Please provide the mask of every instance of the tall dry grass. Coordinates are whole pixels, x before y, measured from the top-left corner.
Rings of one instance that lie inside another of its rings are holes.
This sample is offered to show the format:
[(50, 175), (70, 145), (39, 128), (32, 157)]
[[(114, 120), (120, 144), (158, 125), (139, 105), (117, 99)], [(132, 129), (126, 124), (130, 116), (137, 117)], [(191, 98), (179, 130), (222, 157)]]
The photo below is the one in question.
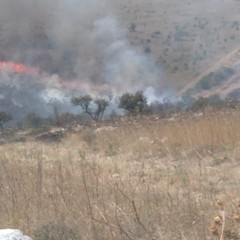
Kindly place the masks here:
[[(239, 144), (240, 140), (240, 111), (230, 111), (200, 115), (181, 115), (166, 119), (147, 118), (122, 121), (113, 124), (111, 128), (104, 127), (83, 129), (79, 132), (70, 134), (60, 143), (54, 144), (48, 144), (31, 141), (23, 143), (11, 143), (0, 147), (0, 228), (19, 228), (33, 237), (36, 228), (49, 221), (59, 221), (76, 229), (80, 235), (82, 239), (142, 240), (151, 239), (171, 240), (180, 239), (189, 240), (220, 239), (220, 235), (212, 235), (211, 230), (212, 221), (219, 210), (215, 203), (220, 199), (225, 202), (226, 208), (231, 208), (233, 201), (239, 197), (239, 185), (240, 177), (238, 168), (240, 156)], [(231, 224), (224, 229), (226, 233), (231, 230), (233, 225)], [(240, 239), (238, 231), (236, 239)], [(224, 239), (230, 239), (227, 234)]]

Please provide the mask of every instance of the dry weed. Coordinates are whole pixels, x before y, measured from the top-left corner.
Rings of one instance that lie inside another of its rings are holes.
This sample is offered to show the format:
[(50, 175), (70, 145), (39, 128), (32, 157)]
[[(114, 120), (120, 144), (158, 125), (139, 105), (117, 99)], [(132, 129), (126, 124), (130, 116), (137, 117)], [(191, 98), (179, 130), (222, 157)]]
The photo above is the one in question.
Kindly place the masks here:
[[(78, 234), (84, 239), (107, 239), (122, 240), (159, 239), (164, 240), (191, 239), (211, 239), (211, 231), (219, 240), (224, 228), (224, 239), (238, 239), (234, 232), (239, 223), (239, 202), (237, 208), (232, 208), (229, 199), (235, 198), (239, 193), (239, 171), (236, 167), (237, 161), (228, 157), (240, 140), (239, 122), (240, 118), (239, 112), (231, 111), (227, 114), (217, 113), (202, 116), (196, 119), (193, 115), (179, 116), (172, 120), (165, 119), (161, 120), (152, 118), (139, 120), (135, 122), (119, 122), (115, 130), (95, 132), (94, 137), (86, 138), (79, 132), (69, 135), (60, 143), (51, 145), (32, 141), (13, 143), (0, 146), (1, 155), (0, 160), (0, 207), (1, 215), (0, 224), (2, 228), (19, 228), (30, 236), (44, 223), (49, 221), (62, 222), (78, 230)], [(223, 215), (215, 216), (210, 231), (208, 230), (214, 215), (219, 208), (225, 215), (226, 221), (223, 229)], [(216, 199), (224, 199), (224, 206), (219, 202), (217, 207), (214, 203)], [(215, 164), (216, 158), (225, 160)]]

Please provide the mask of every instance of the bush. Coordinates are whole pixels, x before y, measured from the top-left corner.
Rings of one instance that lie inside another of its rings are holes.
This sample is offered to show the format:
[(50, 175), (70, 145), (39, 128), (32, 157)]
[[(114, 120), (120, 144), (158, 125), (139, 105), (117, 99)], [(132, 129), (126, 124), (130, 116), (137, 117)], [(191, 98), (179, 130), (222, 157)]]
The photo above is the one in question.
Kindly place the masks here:
[(35, 238), (35, 240), (79, 240), (81, 239), (79, 233), (74, 229), (66, 225), (62, 222), (52, 222), (50, 221), (37, 228), (34, 234)]
[(0, 127), (2, 131), (3, 129), (3, 124), (4, 124), (9, 121), (13, 119), (11, 115), (3, 111), (1, 112), (0, 113)]
[(135, 32), (136, 30), (136, 24), (135, 23), (131, 23), (130, 29), (129, 27), (130, 32)]
[(206, 107), (210, 106), (216, 108), (220, 108), (224, 106), (225, 106), (226, 102), (225, 102), (221, 99), (219, 95), (215, 94), (216, 95), (212, 95), (209, 97), (200, 97), (196, 100), (193, 103), (188, 110), (190, 110), (194, 112), (201, 110), (201, 111), (205, 109)]
[(84, 121), (87, 119), (83, 117), (85, 116), (80, 115), (76, 115), (72, 113), (66, 112), (64, 114), (63, 112), (60, 116), (59, 114), (58, 120), (60, 124), (70, 124), (76, 121)]
[(144, 113), (148, 106), (147, 105), (147, 100), (142, 91), (139, 91), (134, 94), (126, 93), (123, 94), (120, 98), (119, 108), (125, 109), (127, 111), (131, 114), (135, 115)]
[(43, 119), (38, 116), (34, 113), (29, 113), (26, 118), (27, 125), (31, 127), (41, 127), (43, 124)]
[(162, 102), (156, 102), (151, 104), (148, 108), (149, 113), (152, 114), (161, 114), (163, 116), (167, 116), (173, 114), (178, 113), (184, 110), (183, 103), (184, 102), (176, 102), (164, 101)]
[(228, 98), (232, 100), (239, 100), (240, 98), (240, 88), (234, 90), (228, 94)]
[(215, 85), (217, 84), (215, 83), (217, 82), (213, 81), (214, 73), (212, 72), (202, 78), (199, 82), (199, 83), (196, 84), (196, 89), (205, 90), (207, 90), (211, 88)]

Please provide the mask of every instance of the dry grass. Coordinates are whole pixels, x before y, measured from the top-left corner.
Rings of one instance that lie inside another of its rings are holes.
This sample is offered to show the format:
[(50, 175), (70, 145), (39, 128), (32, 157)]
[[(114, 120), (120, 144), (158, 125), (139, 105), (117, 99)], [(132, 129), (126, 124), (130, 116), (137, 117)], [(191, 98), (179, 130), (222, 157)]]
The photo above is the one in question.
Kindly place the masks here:
[[(173, 117), (169, 119), (148, 118), (120, 121), (111, 127), (92, 128), (67, 135), (61, 144), (48, 144), (31, 141), (23, 143), (13, 143), (1, 146), (0, 167), (0, 210), (1, 214), (0, 223), (1, 228), (19, 228), (27, 234), (33, 235), (35, 229), (50, 220), (63, 222), (78, 230), (83, 239), (111, 239), (118, 240), (130, 239), (134, 240), (159, 239), (163, 240), (176, 239), (189, 240), (220, 239), (220, 235), (216, 236), (211, 234), (211, 224), (219, 209), (215, 203), (219, 199), (225, 202), (225, 208), (236, 216), (238, 209), (232, 210), (233, 201), (239, 197), (239, 166), (240, 152), (239, 146), (240, 138), (239, 124), (240, 118), (240, 111), (231, 111), (204, 114), (199, 116), (186, 115)], [(225, 233), (225, 239), (239, 239), (239, 228), (236, 224), (226, 224)], [(228, 237), (233, 228), (238, 231), (234, 238)]]

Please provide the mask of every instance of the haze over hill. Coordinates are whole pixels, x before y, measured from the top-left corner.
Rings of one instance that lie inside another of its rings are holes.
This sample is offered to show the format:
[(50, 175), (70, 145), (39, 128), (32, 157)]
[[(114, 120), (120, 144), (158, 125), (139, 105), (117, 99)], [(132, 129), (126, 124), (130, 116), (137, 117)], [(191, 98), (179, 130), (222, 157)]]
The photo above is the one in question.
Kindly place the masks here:
[[(0, 51), (0, 57), (6, 68), (1, 70), (1, 79), (2, 90), (0, 94), (4, 107), (9, 111), (16, 112), (16, 108), (27, 111), (42, 109), (41, 113), (49, 112), (48, 103), (52, 101), (60, 101), (69, 108), (69, 98), (75, 94), (90, 94), (107, 96), (120, 94), (126, 91), (148, 90), (154, 88), (158, 96), (164, 93), (165, 87), (161, 81), (161, 71), (150, 56), (146, 56), (132, 46), (127, 38), (125, 29), (117, 19), (108, 1), (81, 1), (73, 0), (68, 2), (55, 0), (47, 1), (14, 0), (10, 1), (5, 0), (0, 3), (1, 36)], [(24, 64), (35, 68), (39, 69), (35, 76), (25, 71), (23, 75), (12, 71), (17, 67), (9, 68), (9, 62), (16, 64)]]
[[(70, 110), (69, 99), (72, 95), (89, 93), (99, 96), (116, 95), (128, 91), (143, 90), (151, 100), (162, 99), (167, 95), (171, 99), (175, 97), (177, 92), (196, 80), (204, 73), (209, 74), (208, 69), (231, 52), (239, 47), (240, 33), (240, 22), (238, 18), (240, 10), (240, 2), (236, 0), (208, 1), (200, 1), (186, 0), (180, 1), (128, 0), (80, 1), (74, 0), (66, 2), (61, 0), (40, 1), (20, 0), (0, 1), (0, 18), (1, 22), (0, 35), (0, 60), (4, 62), (13, 62), (39, 69), (37, 75), (12, 73), (12, 69), (1, 69), (0, 78), (1, 85), (0, 98), (3, 109), (20, 114), (35, 111), (47, 114), (53, 110), (47, 105), (54, 101), (60, 101)], [(237, 76), (230, 76), (234, 78), (236, 82)]]

